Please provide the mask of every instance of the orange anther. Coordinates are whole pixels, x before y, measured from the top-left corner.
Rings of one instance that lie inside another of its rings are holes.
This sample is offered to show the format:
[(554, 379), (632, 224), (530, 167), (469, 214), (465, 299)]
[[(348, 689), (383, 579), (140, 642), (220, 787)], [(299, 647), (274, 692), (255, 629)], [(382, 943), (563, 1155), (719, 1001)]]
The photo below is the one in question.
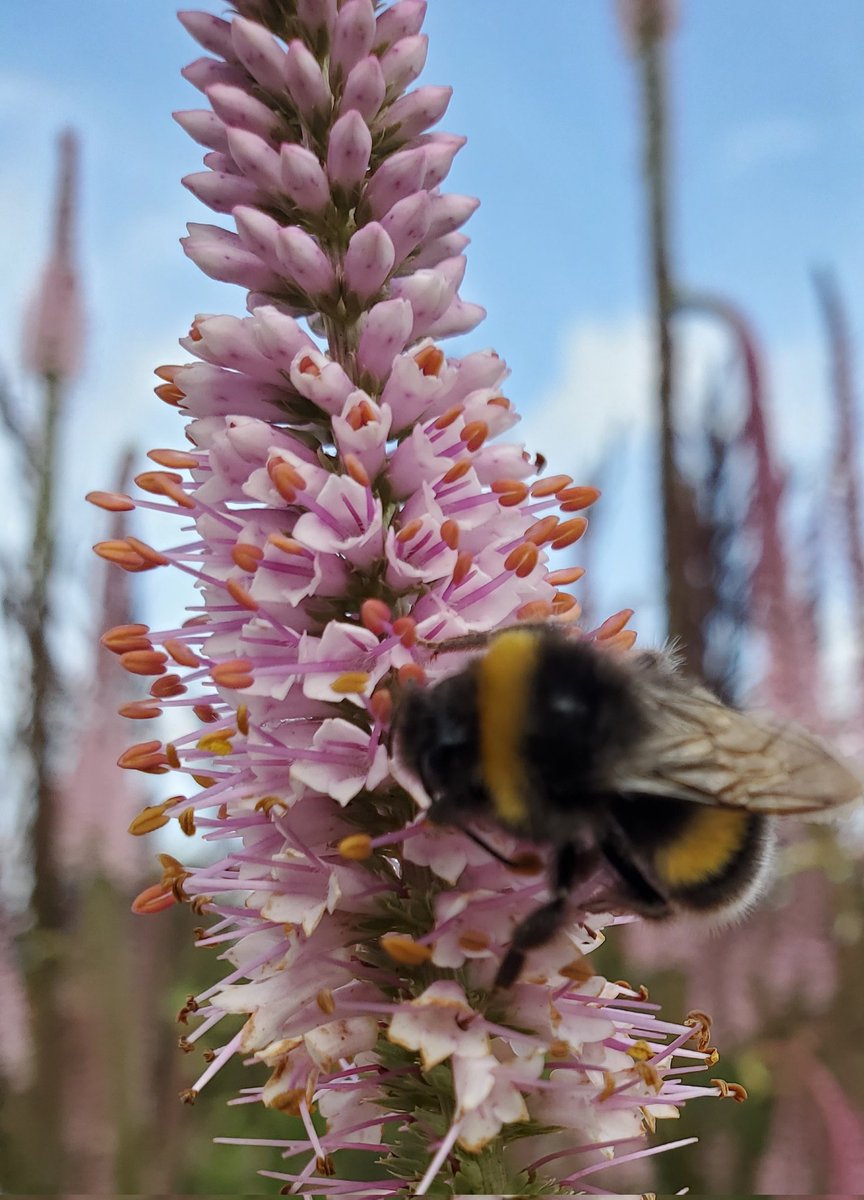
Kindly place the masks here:
[(149, 450), (147, 457), (161, 466), (177, 469), (195, 469), (201, 465), (197, 456), (187, 452), (170, 449), (157, 449)]
[(97, 543), (93, 547), (94, 552), (100, 557), (116, 564), (127, 570), (133, 571), (140, 570), (144, 565), (140, 556), (132, 549), (127, 541), (114, 539)]
[(170, 561), (167, 557), (136, 537), (129, 535), (126, 539), (128, 545), (147, 563), (157, 566), (167, 565)]
[(158, 805), (147, 806), (137, 814), (128, 827), (128, 832), (134, 836), (142, 836), (161, 828), (168, 824), (170, 820), (164, 810), (172, 803), (168, 801)]
[[(193, 774), (192, 778), (202, 789), (206, 790), (215, 785), (215, 781), (211, 776), (200, 774)], [(219, 818), (224, 820), (224, 815)]]
[(307, 557), (311, 557), (310, 551), (300, 543), (294, 539), (281, 534), (275, 533), (268, 536), (268, 542), (283, 553)]
[(456, 459), (456, 461), (441, 478), (441, 482), (447, 484), (455, 482), (465, 476), (470, 470), (472, 465), (470, 458)]
[(392, 629), (394, 634), (400, 638), (401, 643), (404, 647), (409, 648), (416, 644), (417, 637), (416, 628), (416, 622), (411, 616), (404, 616), (394, 620)]
[(120, 662), (124, 669), (133, 674), (147, 676), (164, 675), (166, 669), (164, 665), (167, 661), (167, 656), (159, 651), (143, 649), (121, 653)]
[(558, 969), (558, 973), (564, 977), (579, 983), (583, 983), (594, 977), (596, 973), (594, 969), (591, 965), (587, 957), (581, 955), (570, 963)]
[(525, 535), (525, 540), (533, 542), (537, 545), (540, 546), (549, 541), (559, 528), (559, 520), (557, 516), (549, 515), (539, 520), (530, 526)]
[(528, 490), (526, 485), (520, 484), (517, 489), (498, 495), (498, 502), (501, 507), (513, 507), (517, 506), (523, 502), (527, 496)]
[(135, 477), (135, 483), (141, 490), (153, 494), (164, 494), (166, 483), (182, 483), (182, 476), (173, 472), (161, 471), (145, 471)]
[(175, 483), (169, 480), (164, 483), (163, 490), (163, 494), (174, 501), (179, 506), (188, 509), (194, 509), (196, 506), (196, 502), (184, 489), (179, 483)]
[(84, 496), (86, 501), (109, 512), (132, 511), (135, 507), (135, 503), (130, 497), (122, 493), (102, 491), (91, 491)]
[(316, 1003), (320, 1010), (327, 1015), (331, 1015), (335, 1012), (336, 1006), (332, 992), (328, 989), (322, 989), (316, 995)]
[(434, 421), (433, 428), (437, 430), (442, 430), (452, 424), (463, 412), (463, 406), (459, 404), (450, 407)]
[(461, 584), (467, 576), (473, 564), (473, 555), (465, 550), (458, 553), (452, 576), (453, 584), (457, 586)]
[(553, 586), (565, 586), (575, 582), (581, 578), (585, 573), (585, 569), (581, 567), (575, 567), (571, 568), (558, 570), (550, 573), (546, 576), (546, 582)]
[(181, 369), (181, 364), (163, 364), (154, 369), (154, 374), (159, 378), (169, 382), (174, 382), (177, 371)]
[(113, 627), (105, 632), (100, 639), (102, 645), (112, 653), (120, 654), (135, 650), (149, 650), (153, 648), (149, 638), (149, 626), (142, 624), (126, 624)]
[(182, 624), (182, 628), (187, 628), (204, 626), (210, 624), (210, 617), (206, 614), (202, 613), (186, 619)]
[(362, 486), (368, 488), (371, 484), (371, 480), (367, 471), (359, 458), (356, 454), (349, 452), (344, 455), (343, 460), (347, 473), (353, 480)]
[(552, 614), (552, 605), (546, 602), (538, 600), (534, 600), (526, 603), (516, 610), (516, 616), (518, 621), (535, 622), (547, 620)]
[(341, 857), (353, 861), (364, 861), (371, 857), (373, 851), (370, 835), (363, 833), (356, 833), (345, 837), (338, 843), (337, 848)]
[(557, 493), (562, 489), (568, 487), (573, 481), (569, 475), (559, 474), (541, 479), (537, 481), (531, 486), (530, 490), (533, 497), (538, 498), (548, 497)]
[(384, 602), (377, 598), (368, 598), (362, 602), (360, 609), (360, 616), (363, 626), (372, 632), (378, 635), (385, 633), (390, 626), (392, 618), (390, 610)]
[(602, 644), (605, 648), (617, 651), (626, 651), (631, 649), (637, 640), (638, 636), (636, 630), (627, 630), (625, 629), (612, 637), (604, 639)]
[(298, 365), (298, 369), (301, 373), (316, 377), (320, 377), (321, 371), (319, 367), (312, 356), (307, 354), (300, 361)]
[(559, 524), (551, 543), (553, 549), (563, 549), (580, 539), (586, 530), (588, 522), (584, 517), (575, 517)]
[(634, 609), (624, 609), (608, 617), (594, 632), (594, 640), (603, 641), (616, 635), (624, 629), (634, 614)]
[(432, 947), (417, 942), (408, 934), (391, 933), (383, 935), (380, 939), (380, 944), (387, 954), (398, 963), (410, 966), (418, 966), (428, 961), (432, 955)]
[(157, 699), (165, 699), (175, 697), (186, 693), (188, 689), (178, 674), (168, 674), (154, 681), (150, 689), (150, 694)]
[(232, 689), (242, 689), (251, 686), (254, 680), (252, 672), (252, 664), (248, 659), (240, 658), (235, 658), (214, 665), (211, 670), (212, 679), (217, 685)]
[(290, 465), (281, 461), (268, 463), (268, 475), (279, 494), (287, 503), (293, 503), (296, 499), (297, 493), (293, 481), (297, 473)]
[(406, 543), (415, 537), (423, 527), (423, 523), (421, 518), (414, 518), (401, 528), (396, 535), (397, 542)]
[(427, 376), (438, 376), (445, 361), (445, 357), (442, 351), (435, 345), (427, 345), (414, 356), (415, 361), (423, 374)]
[(171, 383), (165, 383), (155, 387), (154, 392), (158, 397), (166, 403), (175, 407), (179, 406), (185, 397), (185, 393), (175, 384)]
[(390, 724), (394, 705), (391, 692), (384, 686), (376, 691), (369, 699), (369, 708), (376, 721), (385, 726)]
[(479, 420), (475, 420), (467, 423), (462, 430), (460, 437), (470, 452), (477, 452), (489, 436), (489, 426), (484, 422)]
[(511, 404), (510, 400), (502, 395), (498, 395), (490, 398), (486, 403), (490, 406), (500, 407), (505, 410), (509, 410), (511, 408)]
[(176, 903), (176, 898), (172, 890), (161, 883), (156, 883), (144, 889), (132, 902), (131, 909), (134, 913), (141, 915), (154, 914), (170, 907)]
[(258, 603), (247, 589), (241, 584), (237, 580), (229, 578), (225, 584), (226, 590), (235, 602), (245, 609), (252, 611), (256, 611), (259, 607)]
[(190, 837), (194, 835), (196, 831), (196, 827), (194, 818), (195, 814), (195, 810), (190, 806), (180, 812), (177, 817), (179, 827), (184, 834)]
[(201, 661), (186, 644), (176, 639), (168, 639), (162, 643), (164, 649), (177, 664), (192, 668), (200, 665)]
[(117, 760), (117, 765), (125, 769), (148, 770), (153, 767), (164, 766), (169, 760), (162, 748), (161, 744), (157, 739), (133, 745), (123, 752)]
[(534, 852), (525, 850), (517, 853), (510, 859), (510, 869), (515, 873), (530, 876), (538, 874), (543, 871), (546, 865), (540, 855)]
[(249, 731), (249, 710), (247, 704), (241, 703), (238, 707), (236, 713), (236, 721), (238, 730), (241, 735), (247, 736)]
[(570, 594), (562, 592), (556, 592), (553, 598), (552, 605), (553, 616), (560, 617), (573, 612), (574, 609), (578, 615), (579, 606), (575, 597)]
[(170, 766), (175, 769), (180, 769), (181, 763), (175, 744), (168, 742), (165, 747), (165, 754)]
[(600, 495), (598, 489), (586, 486), (567, 488), (558, 493), (557, 497), (562, 512), (570, 512), (579, 511), (595, 503)]
[(146, 701), (134, 701), (122, 705), (118, 710), (119, 715), (129, 719), (153, 719), (161, 715), (162, 709)]
[(518, 490), (524, 487), (524, 494), (527, 495), (528, 490), (522, 482), (514, 479), (503, 478), (493, 481), (490, 487), (491, 491), (496, 494), (507, 494)]
[(442, 524), (440, 528), (440, 533), (442, 540), (449, 548), (454, 550), (458, 547), (460, 532), (460, 527), (456, 521), (448, 518)]
[(376, 414), (375, 410), (367, 399), (363, 398), (350, 409), (345, 417), (346, 421), (353, 430), (357, 431), (376, 419)]
[(202, 722), (211, 723), (219, 720), (219, 715), (212, 706), (204, 704), (198, 704), (193, 706), (193, 712)]
[(531, 574), (539, 559), (539, 552), (537, 546), (532, 542), (523, 542), (512, 550), (505, 560), (505, 569), (514, 572), (518, 578), (524, 578)]
[(397, 677), (400, 684), (404, 685), (410, 682), (422, 684), (426, 679), (426, 673), (422, 666), (412, 662), (399, 667), (397, 671)]

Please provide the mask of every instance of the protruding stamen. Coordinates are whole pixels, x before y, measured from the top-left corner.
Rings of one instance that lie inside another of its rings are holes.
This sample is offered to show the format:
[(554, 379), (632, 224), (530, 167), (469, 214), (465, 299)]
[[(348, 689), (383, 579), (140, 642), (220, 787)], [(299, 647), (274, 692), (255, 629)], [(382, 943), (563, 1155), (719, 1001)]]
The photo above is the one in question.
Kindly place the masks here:
[(242, 736), (247, 736), (249, 731), (249, 711), (248, 707), (245, 703), (241, 703), (236, 710), (236, 721), (238, 730)]
[(552, 572), (546, 576), (546, 582), (553, 586), (565, 586), (575, 582), (581, 578), (585, 573), (585, 569), (581, 567), (573, 567)]
[(448, 518), (440, 525), (440, 535), (442, 540), (450, 549), (454, 550), (458, 547), (460, 532), (460, 527), (456, 521)]
[(142, 836), (161, 828), (168, 824), (171, 819), (166, 814), (166, 809), (171, 805), (172, 801), (167, 801), (160, 804), (147, 806), (137, 814), (128, 827), (128, 832), (134, 836)]
[(586, 530), (588, 522), (584, 517), (576, 517), (563, 522), (558, 526), (551, 544), (553, 549), (563, 549), (580, 539)]
[(231, 556), (234, 564), (247, 573), (255, 573), (263, 557), (263, 552), (259, 547), (249, 543), (238, 542), (232, 547)]
[(357, 671), (350, 671), (344, 673), (331, 682), (330, 689), (337, 695), (362, 693), (368, 685), (370, 680), (369, 672)]
[(124, 704), (118, 708), (119, 715), (129, 719), (154, 719), (160, 716), (162, 712), (161, 708), (146, 701), (135, 701)]
[(394, 635), (399, 637), (401, 643), (404, 647), (409, 648), (416, 644), (417, 638), (417, 631), (416, 622), (411, 616), (404, 616), (396, 619), (393, 623), (392, 630)]
[(212, 678), (217, 685), (236, 690), (250, 687), (254, 680), (252, 673), (252, 663), (246, 658), (236, 658), (214, 665), (211, 671)]
[(472, 464), (470, 458), (458, 459), (441, 478), (441, 482), (445, 484), (449, 484), (457, 481), (462, 478), (470, 471)]
[(569, 512), (578, 511), (594, 504), (600, 495), (599, 490), (592, 487), (578, 486), (564, 489), (556, 495), (562, 512)]
[(380, 939), (381, 946), (390, 957), (400, 964), (411, 966), (420, 966), (431, 958), (433, 950), (431, 946), (416, 942), (410, 935), (404, 934), (393, 933), (383, 935)]
[(259, 607), (258, 603), (247, 589), (235, 579), (229, 579), (226, 581), (225, 586), (227, 591), (234, 601), (242, 607), (250, 611), (257, 611)]
[(164, 649), (177, 664), (193, 668), (201, 665), (201, 661), (186, 644), (176, 639), (167, 639), (162, 644)]
[(201, 463), (195, 455), (185, 452), (172, 449), (151, 449), (146, 456), (158, 464), (167, 468), (180, 469), (194, 469), (200, 467)]
[(526, 578), (535, 568), (539, 559), (539, 552), (537, 546), (531, 542), (524, 542), (511, 551), (504, 563), (505, 569), (513, 571), (518, 578)]
[(344, 455), (343, 461), (348, 475), (356, 482), (362, 486), (367, 488), (371, 486), (371, 480), (366, 470), (361, 461), (356, 454), (349, 452)]
[(400, 684), (404, 685), (410, 682), (422, 684), (426, 682), (426, 672), (418, 663), (407, 663), (397, 669), (397, 677)]
[(177, 902), (172, 889), (164, 887), (162, 883), (156, 883), (146, 888), (137, 895), (131, 905), (131, 912), (141, 915), (153, 914), (164, 910), (172, 906)]
[(473, 565), (473, 555), (466, 551), (463, 551), (458, 554), (452, 577), (453, 585), (457, 586), (464, 581)]
[(146, 773), (150, 773), (159, 768), (166, 769), (169, 759), (158, 740), (152, 740), (131, 746), (121, 754), (117, 760), (117, 765), (125, 769), (139, 770)]
[(624, 609), (606, 619), (594, 632), (594, 640), (599, 641), (604, 641), (613, 637), (624, 629), (634, 614), (634, 609)]
[(427, 345), (414, 356), (415, 361), (423, 374), (427, 376), (439, 376), (445, 361), (445, 357), (442, 351), (435, 345)]
[(423, 521), (419, 518), (415, 518), (404, 525), (396, 535), (396, 541), (402, 544), (406, 543), (415, 537), (421, 530), (423, 526)]
[(573, 481), (569, 475), (559, 474), (541, 479), (532, 484), (530, 490), (532, 497), (537, 498), (543, 498), (555, 495), (563, 489), (567, 488)]
[(475, 420), (466, 424), (463, 429), (460, 435), (460, 439), (465, 443), (467, 449), (473, 453), (480, 449), (488, 437), (489, 433), (489, 428), (485, 421)]
[(530, 622), (547, 620), (552, 614), (552, 606), (544, 601), (535, 600), (525, 603), (516, 610), (516, 620)]
[(541, 546), (552, 539), (560, 525), (559, 518), (553, 515), (549, 515), (539, 520), (530, 526), (525, 535), (525, 540)]
[(368, 598), (362, 602), (360, 609), (361, 621), (364, 627), (379, 636), (384, 633), (391, 627), (392, 615), (389, 608), (382, 600), (375, 598)]
[(373, 850), (371, 837), (363, 832), (344, 837), (338, 844), (337, 849), (342, 857), (351, 861), (364, 861), (371, 857)]
[(166, 699), (185, 694), (188, 689), (178, 674), (168, 674), (156, 680), (151, 686), (150, 692), (153, 697), (160, 699)]
[(165, 675), (167, 655), (155, 650), (151, 649), (126, 652), (120, 654), (120, 663), (125, 670), (133, 674), (148, 676)]
[(113, 653), (122, 654), (138, 650), (152, 650), (152, 644), (149, 638), (149, 626), (142, 624), (127, 624), (113, 627), (105, 632), (100, 639), (102, 645)]
[(433, 425), (433, 429), (438, 430), (442, 430), (450, 426), (463, 412), (463, 406), (459, 404), (450, 407), (436, 419)]
[(369, 699), (369, 708), (376, 721), (385, 726), (389, 726), (392, 716), (394, 706), (391, 692), (385, 687), (377, 690)]
[(135, 508), (135, 502), (128, 496), (123, 493), (103, 491), (91, 491), (86, 494), (85, 500), (90, 503), (109, 512), (117, 512), (130, 511)]

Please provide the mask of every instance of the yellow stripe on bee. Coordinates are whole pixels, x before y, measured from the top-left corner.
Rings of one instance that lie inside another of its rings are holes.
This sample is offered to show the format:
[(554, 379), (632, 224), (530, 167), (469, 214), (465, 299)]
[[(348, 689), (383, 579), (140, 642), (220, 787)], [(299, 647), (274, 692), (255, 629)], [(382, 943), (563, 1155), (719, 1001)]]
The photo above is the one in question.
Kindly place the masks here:
[(745, 811), (693, 804), (693, 813), (687, 825), (674, 839), (672, 843), (657, 853), (655, 863), (661, 881), (675, 887), (685, 887), (705, 882), (722, 875), (743, 847), (747, 834), (750, 814)]
[(478, 664), (478, 705), (480, 732), (481, 761), (484, 779), (492, 800), (496, 816), (505, 824), (520, 825), (527, 814), (527, 782), (521, 746), (530, 698), (530, 685), (539, 650), (539, 640), (535, 633), (525, 630), (512, 630), (497, 636)]

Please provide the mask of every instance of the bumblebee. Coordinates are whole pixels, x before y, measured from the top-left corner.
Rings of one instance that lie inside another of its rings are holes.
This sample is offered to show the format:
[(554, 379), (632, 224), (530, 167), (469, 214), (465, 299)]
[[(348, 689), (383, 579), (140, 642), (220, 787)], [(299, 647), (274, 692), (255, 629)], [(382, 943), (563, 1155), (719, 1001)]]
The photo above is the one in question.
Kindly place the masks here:
[(428, 819), (437, 824), (458, 827), (485, 846), (473, 823), (489, 824), (550, 847), (550, 899), (517, 926), (496, 978), (496, 986), (509, 987), (519, 978), (527, 951), (545, 945), (566, 922), (572, 889), (604, 865), (613, 882), (592, 901), (592, 909), (630, 911), (655, 920), (690, 912), (727, 918), (751, 905), (765, 884), (777, 815), (819, 814), (848, 805), (862, 797), (862, 778), (818, 739), (796, 726), (773, 723), (729, 707), (679, 671), (669, 652), (619, 654), (546, 625), (509, 628), (486, 639), (459, 639), (436, 649), (484, 647), (467, 666), (432, 686), (408, 690), (393, 719), (396, 756), (429, 796)]

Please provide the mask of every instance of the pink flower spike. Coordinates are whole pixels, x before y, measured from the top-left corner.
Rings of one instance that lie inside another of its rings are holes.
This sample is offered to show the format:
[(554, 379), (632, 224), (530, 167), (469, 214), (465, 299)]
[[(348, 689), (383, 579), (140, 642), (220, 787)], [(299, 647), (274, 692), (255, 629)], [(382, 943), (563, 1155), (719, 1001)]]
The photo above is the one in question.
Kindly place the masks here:
[(350, 110), (337, 119), (331, 129), (327, 153), (327, 173), (332, 185), (349, 190), (358, 186), (365, 176), (369, 163), (372, 146), (371, 131), (357, 110)]
[(384, 99), (386, 87), (380, 63), (377, 57), (370, 55), (359, 62), (351, 69), (344, 86), (340, 106), (340, 113), (356, 110), (369, 123), (378, 112)]
[(425, 18), (427, 7), (427, 0), (396, 0), (396, 2), (382, 12), (377, 19), (375, 45), (376, 50), (385, 49), (398, 40), (418, 33)]
[(248, 81), (246, 74), (242, 69), (208, 57), (203, 56), (181, 70), (181, 76), (200, 91), (206, 94), (212, 86), (223, 85), (242, 89)]
[(424, 137), (422, 144), (426, 154), (426, 172), (424, 180), (424, 187), (429, 190), (438, 187), (449, 173), (455, 156), (466, 143), (468, 139), (450, 134), (437, 132)]
[(430, 199), (432, 211), (429, 237), (440, 237), (450, 233), (459, 228), (467, 221), (479, 205), (479, 200), (473, 197), (454, 194), (435, 194)]
[(374, 41), (376, 29), (374, 10), (371, 0), (347, 0), (341, 7), (337, 16), (332, 35), (330, 58), (331, 79), (344, 78), (359, 61), (369, 55)]
[(274, 37), (257, 22), (238, 16), (231, 22), (231, 41), (237, 58), (261, 86), (275, 96), (283, 96), (285, 89), (285, 51), (279, 46)]
[(346, 286), (360, 299), (365, 301), (378, 292), (390, 273), (396, 260), (394, 244), (380, 223), (370, 222), (352, 236), (344, 259), (344, 278)]
[(329, 111), (332, 101), (330, 90), (317, 61), (301, 40), (294, 40), (289, 44), (287, 57), (285, 63), (285, 81), (292, 98), (301, 116), (308, 120), (313, 119), (316, 115), (320, 117)]
[(439, 121), (446, 111), (452, 94), (452, 87), (424, 86), (396, 101), (387, 112), (387, 127), (395, 130), (402, 142), (411, 140)]
[(304, 147), (294, 144), (283, 144), (281, 151), (281, 179), (285, 190), (293, 201), (300, 209), (314, 213), (320, 212), (330, 201), (331, 197), (328, 179), (316, 155)]
[(363, 321), (357, 351), (357, 360), (362, 369), (381, 379), (386, 378), (395, 356), (403, 350), (410, 337), (414, 322), (414, 315), (410, 302), (403, 299), (384, 300), (372, 308)]
[(336, 285), (336, 276), (332, 265), (315, 239), (297, 226), (280, 227), (277, 237), (277, 251), (281, 264), (292, 279), (310, 296), (322, 296), (332, 294)]
[(387, 87), (398, 94), (416, 80), (422, 71), (425, 64), (428, 50), (428, 36), (420, 34), (401, 39), (393, 44), (381, 58), (381, 67)]
[(443, 270), (439, 269), (433, 270), (420, 270), (411, 275), (394, 279), (391, 289), (394, 295), (409, 302), (413, 312), (412, 336), (417, 337), (427, 333), (435, 321), (445, 313), (454, 297), (458, 284), (447, 278)]
[(297, 15), (302, 24), (313, 33), (325, 29), (329, 37), (332, 33), (337, 17), (337, 0), (297, 0)]

